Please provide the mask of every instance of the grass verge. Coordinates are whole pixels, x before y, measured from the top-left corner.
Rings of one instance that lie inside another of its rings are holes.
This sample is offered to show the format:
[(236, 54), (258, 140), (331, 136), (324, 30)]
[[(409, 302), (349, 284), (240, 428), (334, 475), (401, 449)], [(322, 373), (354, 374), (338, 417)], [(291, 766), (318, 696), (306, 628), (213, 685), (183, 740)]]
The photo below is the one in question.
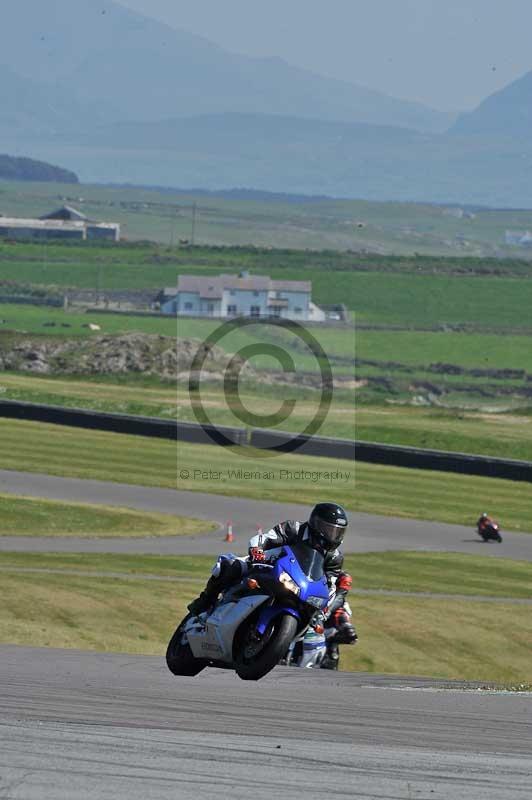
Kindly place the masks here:
[(532, 531), (532, 508), (528, 484), (502, 480), (384, 466), (297, 455), (285, 455), (267, 459), (208, 445), (196, 445), (139, 437), (14, 420), (0, 420), (0, 438), (3, 444), (0, 468), (180, 489), (279, 502), (297, 502), (313, 505), (318, 497), (332, 497), (349, 509), (383, 515), (433, 520), (473, 526), (480, 510), (486, 509), (499, 518), (503, 529)]
[(361, 646), (344, 648), (342, 668), (351, 671), (421, 675), (453, 679), (492, 681), (496, 683), (529, 682), (532, 676), (532, 665), (530, 659), (530, 642), (532, 635), (532, 616), (529, 608), (500, 603), (493, 609), (487, 608), (485, 603), (470, 601), (405, 598), (381, 598), (371, 597), (361, 601), (357, 598), (354, 608)]
[[(355, 396), (352, 390), (335, 390), (331, 407), (320, 433), (324, 435), (393, 444), (495, 456), (501, 458), (532, 460), (532, 415), (524, 410), (505, 413), (476, 412), (453, 409), (414, 407), (391, 404), (367, 405), (358, 402), (355, 410)], [(103, 411), (195, 421), (188, 389), (158, 380), (153, 376), (38, 376), (3, 372), (0, 378), (1, 398)], [(260, 409), (261, 414), (273, 414), (284, 398), (294, 397), (294, 387), (260, 384), (255, 386), (245, 385), (240, 389), (240, 398), (245, 408)], [(287, 430), (302, 430), (316, 413), (320, 396), (319, 391), (298, 387), (296, 407), (291, 415), (278, 428)], [(241, 424), (227, 405), (226, 398), (220, 386), (212, 385), (201, 391), (202, 402), (208, 409), (209, 418), (215, 423), (232, 426)]]
[[(0, 553), (0, 641), (4, 643), (88, 649), (162, 655), (173, 629), (185, 611), (185, 605), (205, 581), (209, 559), (146, 556)], [(363, 597), (352, 595), (352, 605), (361, 641), (355, 648), (343, 648), (343, 669), (383, 673), (412, 674), (511, 684), (531, 683), (532, 671), (529, 655), (532, 620), (529, 607), (500, 603), (492, 610), (486, 602), (408, 597)], [(452, 592), (462, 579), (477, 594), (512, 597), (523, 595), (528, 564), (517, 562), (500, 562), (457, 555), (407, 554), (390, 553), (358, 555), (353, 563), (357, 586), (371, 587), (373, 581), (387, 588), (421, 589), (432, 571), (431, 590)], [(170, 583), (144, 579), (141, 574), (175, 575), (177, 581)], [(33, 573), (30, 582), (21, 570), (28, 567), (59, 570), (55, 573)], [(138, 576), (135, 581), (117, 577), (117, 572)], [(81, 572), (94, 570), (103, 572), (90, 577)]]
[(88, 538), (117, 537), (156, 537), (203, 533), (213, 530), (218, 526), (210, 522), (165, 514), (142, 512), (130, 509), (60, 502), (7, 495), (0, 495), (0, 536), (62, 537), (78, 536)]
[[(449, 553), (397, 552), (364, 553), (345, 556), (345, 569), (353, 575), (355, 588), (367, 590), (387, 590), (403, 592), (429, 592), (443, 594), (532, 599), (532, 566), (531, 562)], [(118, 554), (36, 553), (6, 552), (0, 554), (0, 569), (16, 571), (23, 568), (118, 573), (134, 577), (145, 575), (204, 580), (211, 570), (213, 560), (212, 556), (171, 556)]]

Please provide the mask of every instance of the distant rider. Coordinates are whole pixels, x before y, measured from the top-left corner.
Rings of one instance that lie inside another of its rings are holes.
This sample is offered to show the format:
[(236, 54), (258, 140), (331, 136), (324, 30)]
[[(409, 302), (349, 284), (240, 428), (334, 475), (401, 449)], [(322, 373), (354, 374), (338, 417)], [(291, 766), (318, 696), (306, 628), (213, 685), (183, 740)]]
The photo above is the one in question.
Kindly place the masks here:
[(479, 518), (477, 522), (477, 527), (479, 534), (480, 534), (488, 528), (494, 525), (494, 521), (485, 511)]
[(215, 603), (219, 594), (243, 578), (253, 563), (267, 561), (267, 551), (286, 545), (305, 542), (324, 556), (324, 571), (327, 578), (332, 599), (335, 595), (336, 580), (341, 574), (343, 562), (343, 555), (339, 549), (348, 527), (348, 520), (345, 510), (337, 504), (325, 502), (317, 504), (313, 509), (307, 522), (287, 521), (280, 523), (264, 534), (257, 534), (249, 540), (249, 558), (240, 558), (231, 554), (220, 555), (205, 588), (198, 597), (188, 605), (188, 610), (195, 616), (209, 610)]
[(321, 663), (321, 669), (338, 670), (339, 662), (339, 644), (353, 644), (357, 641), (358, 637), (352, 622), (352, 612), (347, 600), (347, 595), (353, 584), (351, 575), (345, 572), (341, 572), (336, 582), (336, 595), (328, 610), (325, 623), (326, 653)]

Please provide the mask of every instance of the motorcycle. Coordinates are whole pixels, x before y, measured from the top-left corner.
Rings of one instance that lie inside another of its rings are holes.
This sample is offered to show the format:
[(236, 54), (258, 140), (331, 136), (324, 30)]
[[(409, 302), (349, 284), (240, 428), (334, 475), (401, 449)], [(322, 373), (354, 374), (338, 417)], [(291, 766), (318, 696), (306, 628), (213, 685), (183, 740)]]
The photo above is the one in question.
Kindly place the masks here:
[[(333, 641), (336, 645), (336, 650), (338, 654), (338, 644), (349, 644), (349, 642), (340, 638), (334, 619), (331, 619), (321, 625), (309, 626), (306, 631), (293, 641), (290, 646), (287, 655), (283, 661), (286, 665), (309, 669), (338, 669), (338, 658), (333, 660), (334, 666), (332, 666), (329, 648)], [(348, 618), (352, 618), (351, 606), (346, 602), (344, 608)]]
[(478, 526), (477, 531), (478, 533), (485, 542), (493, 541), (502, 542), (502, 537), (499, 529), (499, 525), (496, 521), (492, 521), (483, 527)]
[[(319, 620), (329, 601), (329, 590), (324, 571), (324, 557), (304, 542), (268, 551), (268, 562), (254, 563), (246, 577), (226, 591), (211, 610), (196, 617), (188, 614), (177, 628), (168, 645), (166, 657), (168, 667), (173, 674), (180, 676), (195, 676), (207, 666), (234, 669), (242, 680), (257, 680), (269, 673), (286, 653), (291, 642), (306, 631), (314, 620)], [(319, 621), (315, 621), (316, 627), (320, 629)]]

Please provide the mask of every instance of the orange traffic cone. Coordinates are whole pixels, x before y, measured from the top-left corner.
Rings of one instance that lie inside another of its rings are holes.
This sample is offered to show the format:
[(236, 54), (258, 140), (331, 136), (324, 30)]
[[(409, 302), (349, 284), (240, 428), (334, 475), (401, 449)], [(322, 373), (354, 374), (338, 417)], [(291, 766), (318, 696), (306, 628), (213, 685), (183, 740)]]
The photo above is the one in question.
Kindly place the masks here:
[(226, 535), (224, 541), (227, 543), (233, 543), (234, 539), (232, 522), (228, 520), (226, 527)]

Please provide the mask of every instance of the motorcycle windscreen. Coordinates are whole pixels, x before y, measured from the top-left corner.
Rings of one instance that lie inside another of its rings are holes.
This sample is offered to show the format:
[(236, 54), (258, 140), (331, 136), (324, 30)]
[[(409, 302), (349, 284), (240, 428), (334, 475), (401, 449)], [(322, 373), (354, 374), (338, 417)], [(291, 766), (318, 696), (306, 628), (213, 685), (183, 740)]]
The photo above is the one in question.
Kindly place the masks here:
[(318, 581), (324, 576), (324, 559), (323, 555), (313, 548), (304, 543), (297, 543), (289, 546), (296, 558), (301, 569), (307, 577), (314, 581)]

